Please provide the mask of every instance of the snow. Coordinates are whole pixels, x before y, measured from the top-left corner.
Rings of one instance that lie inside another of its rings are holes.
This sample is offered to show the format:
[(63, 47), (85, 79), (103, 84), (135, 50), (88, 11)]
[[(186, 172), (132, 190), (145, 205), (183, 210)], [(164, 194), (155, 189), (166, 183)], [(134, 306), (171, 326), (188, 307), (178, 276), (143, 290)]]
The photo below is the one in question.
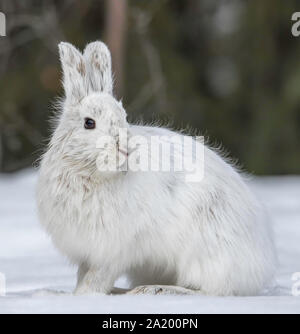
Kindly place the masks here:
[[(280, 263), (275, 282), (271, 288), (258, 296), (250, 297), (212, 297), (196, 295), (188, 296), (134, 296), (130, 295), (90, 296), (73, 296), (71, 292), (75, 284), (75, 278), (76, 268), (69, 265), (67, 260), (54, 249), (49, 239), (39, 225), (37, 219), (34, 195), (36, 180), (36, 173), (30, 169), (14, 175), (0, 175), (0, 272), (6, 275), (6, 296), (0, 297), (0, 313), (300, 313), (300, 297), (292, 296), (292, 287), (295, 282), (291, 280), (293, 273), (300, 272), (300, 176), (262, 177), (252, 179), (250, 185), (266, 206), (272, 218)], [(115, 285), (126, 288), (126, 279), (120, 279)], [(57, 293), (61, 291), (66, 293)]]

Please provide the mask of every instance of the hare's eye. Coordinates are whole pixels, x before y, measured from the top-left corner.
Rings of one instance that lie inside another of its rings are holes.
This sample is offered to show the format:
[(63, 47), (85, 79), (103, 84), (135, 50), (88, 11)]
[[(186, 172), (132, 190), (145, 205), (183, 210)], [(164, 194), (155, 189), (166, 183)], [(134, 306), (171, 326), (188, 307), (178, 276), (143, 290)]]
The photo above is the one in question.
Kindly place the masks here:
[(93, 119), (89, 118), (85, 118), (85, 120), (84, 125), (85, 129), (94, 129), (96, 127), (96, 123)]

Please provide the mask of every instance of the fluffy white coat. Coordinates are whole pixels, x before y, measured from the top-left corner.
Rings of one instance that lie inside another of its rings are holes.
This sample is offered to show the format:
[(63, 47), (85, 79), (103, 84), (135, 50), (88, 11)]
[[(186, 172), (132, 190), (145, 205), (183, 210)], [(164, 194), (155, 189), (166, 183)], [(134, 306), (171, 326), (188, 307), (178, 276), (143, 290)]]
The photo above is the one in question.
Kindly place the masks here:
[[(164, 128), (129, 125), (126, 120), (126, 114), (120, 102), (116, 101), (112, 94), (112, 79), (110, 53), (101, 41), (88, 44), (83, 54), (68, 43), (60, 43), (59, 47), (64, 77), (63, 82), (66, 95), (57, 124), (48, 148), (41, 161), (37, 196), (40, 221), (50, 235), (57, 248), (79, 267), (76, 293), (110, 293), (117, 278), (126, 273), (131, 280), (132, 287), (147, 284), (173, 285), (211, 295), (253, 295), (258, 293), (272, 277), (276, 259), (271, 232), (264, 211), (245, 184), (240, 174), (214, 151), (204, 145), (204, 177), (201, 182), (191, 183), (185, 181), (184, 173), (169, 172), (135, 172), (103, 174), (97, 169), (96, 160), (101, 151), (94, 146), (98, 136), (104, 133), (116, 136), (118, 128), (126, 126), (131, 134), (139, 134), (148, 138), (152, 135), (172, 135), (171, 131)], [(96, 128), (91, 130), (84, 129), (84, 121), (86, 117), (96, 120)], [(173, 159), (178, 158), (174, 152)]]

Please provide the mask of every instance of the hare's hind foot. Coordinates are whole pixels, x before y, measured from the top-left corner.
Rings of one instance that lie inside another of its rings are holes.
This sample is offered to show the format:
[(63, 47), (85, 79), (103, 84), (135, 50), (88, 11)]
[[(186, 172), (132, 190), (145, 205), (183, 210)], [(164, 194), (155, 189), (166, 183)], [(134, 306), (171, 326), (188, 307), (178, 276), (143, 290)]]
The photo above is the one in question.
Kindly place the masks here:
[(127, 292), (127, 294), (136, 295), (142, 294), (155, 295), (188, 295), (201, 294), (201, 292), (199, 291), (189, 289), (177, 286), (165, 285), (143, 285), (135, 288)]

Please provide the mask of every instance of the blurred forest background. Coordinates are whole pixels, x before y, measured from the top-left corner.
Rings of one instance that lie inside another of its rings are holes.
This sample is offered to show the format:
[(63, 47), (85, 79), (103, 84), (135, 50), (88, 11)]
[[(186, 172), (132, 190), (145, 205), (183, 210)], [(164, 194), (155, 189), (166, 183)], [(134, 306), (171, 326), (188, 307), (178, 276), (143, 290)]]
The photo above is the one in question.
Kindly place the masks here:
[(6, 37), (0, 37), (0, 172), (11, 172), (30, 166), (39, 155), (49, 133), (48, 119), (51, 113), (51, 105), (57, 95), (62, 96), (61, 75), (57, 46), (60, 41), (69, 41), (82, 50), (88, 42), (99, 39), (107, 42), (112, 52), (116, 84), (115, 95), (121, 98), (131, 121), (137, 120), (170, 122), (176, 128), (190, 126), (209, 136), (212, 143), (221, 143), (250, 172), (261, 174), (300, 173), (300, 38), (291, 36), (292, 13), (300, 10), (299, 0), (108, 0), (0, 0), (0, 11), (5, 12), (7, 24)]

